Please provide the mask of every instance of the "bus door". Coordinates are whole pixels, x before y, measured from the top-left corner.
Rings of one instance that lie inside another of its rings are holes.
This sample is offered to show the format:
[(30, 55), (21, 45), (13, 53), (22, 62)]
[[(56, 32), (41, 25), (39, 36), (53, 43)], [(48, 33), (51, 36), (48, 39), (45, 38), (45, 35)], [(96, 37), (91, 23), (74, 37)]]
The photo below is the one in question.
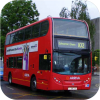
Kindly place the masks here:
[(38, 83), (40, 87), (41, 84), (41, 87), (39, 88), (43, 89), (47, 89), (48, 87), (49, 82), (50, 78), (50, 74), (51, 64), (51, 54), (40, 54), (39, 57), (39, 71), (37, 72), (38, 74), (38, 79), (39, 79), (37, 83)]

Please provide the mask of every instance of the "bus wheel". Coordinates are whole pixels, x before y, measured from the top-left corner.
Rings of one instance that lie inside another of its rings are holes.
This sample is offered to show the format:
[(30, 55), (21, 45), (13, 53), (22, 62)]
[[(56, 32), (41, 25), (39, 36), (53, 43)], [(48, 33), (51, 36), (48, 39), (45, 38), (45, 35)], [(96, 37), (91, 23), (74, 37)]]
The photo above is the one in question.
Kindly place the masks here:
[(12, 84), (12, 76), (13, 75), (9, 74), (8, 79), (9, 84)]
[(32, 91), (36, 92), (37, 91), (36, 84), (36, 78), (34, 77), (32, 77), (31, 82), (31, 87)]

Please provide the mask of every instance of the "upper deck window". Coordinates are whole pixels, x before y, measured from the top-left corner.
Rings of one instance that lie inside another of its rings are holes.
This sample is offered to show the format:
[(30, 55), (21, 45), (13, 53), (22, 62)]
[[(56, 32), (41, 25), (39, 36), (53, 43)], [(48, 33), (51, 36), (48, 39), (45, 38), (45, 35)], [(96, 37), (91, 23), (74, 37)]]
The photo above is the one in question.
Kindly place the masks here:
[(45, 21), (44, 21), (40, 23), (34, 24), (36, 25), (30, 26), (28, 27), (18, 31), (10, 34), (11, 35), (7, 35), (6, 40), (6, 45), (15, 43), (27, 40), (34, 38), (35, 38), (39, 37), (44, 36), (48, 33), (49, 25), (49, 21), (47, 20)]
[(12, 35), (11, 33), (10, 40), (10, 44), (15, 43), (15, 33), (13, 33)]
[(54, 25), (54, 35), (66, 36), (77, 37), (88, 38), (88, 36), (87, 27), (85, 23), (79, 21), (64, 19), (53, 19)]
[(40, 36), (43, 36), (47, 34), (49, 26), (49, 22), (47, 21), (43, 22), (41, 24), (41, 29)]
[(25, 35), (24, 40), (26, 40), (30, 39), (31, 35), (31, 27), (29, 27), (25, 29)]
[(10, 41), (10, 35), (7, 35), (6, 40), (6, 45), (8, 45)]
[(39, 37), (39, 34), (40, 24), (40, 23), (33, 26), (32, 27), (32, 38)]

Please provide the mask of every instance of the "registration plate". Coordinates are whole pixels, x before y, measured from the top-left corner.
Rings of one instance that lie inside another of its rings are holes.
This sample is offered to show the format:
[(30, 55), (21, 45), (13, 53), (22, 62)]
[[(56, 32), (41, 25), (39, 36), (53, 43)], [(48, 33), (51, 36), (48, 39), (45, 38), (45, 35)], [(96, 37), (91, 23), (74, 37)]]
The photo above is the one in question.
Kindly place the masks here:
[(77, 90), (77, 87), (68, 87), (68, 90)]

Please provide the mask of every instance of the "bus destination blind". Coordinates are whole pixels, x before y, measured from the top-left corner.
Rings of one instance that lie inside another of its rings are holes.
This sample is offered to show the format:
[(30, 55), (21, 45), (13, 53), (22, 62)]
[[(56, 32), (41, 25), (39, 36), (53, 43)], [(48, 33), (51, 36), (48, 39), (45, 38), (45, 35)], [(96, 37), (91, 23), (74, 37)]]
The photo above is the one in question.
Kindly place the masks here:
[(58, 40), (58, 47), (61, 48), (67, 48), (71, 49), (69, 48), (80, 49), (86, 49), (86, 42), (84, 41), (74, 41), (70, 40), (72, 41), (68, 40), (64, 41), (66, 40)]

